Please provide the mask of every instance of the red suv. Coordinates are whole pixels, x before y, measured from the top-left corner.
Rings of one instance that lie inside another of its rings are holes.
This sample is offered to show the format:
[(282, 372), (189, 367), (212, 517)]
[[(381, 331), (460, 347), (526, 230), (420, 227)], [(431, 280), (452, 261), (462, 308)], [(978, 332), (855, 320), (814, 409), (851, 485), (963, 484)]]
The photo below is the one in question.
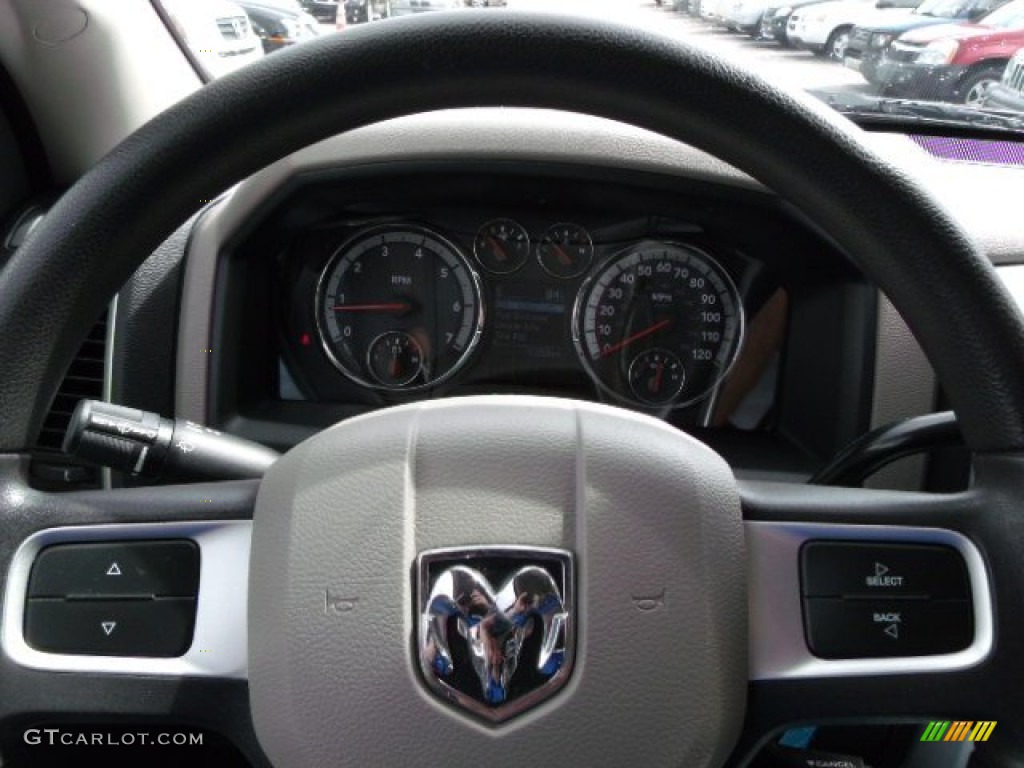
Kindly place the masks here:
[(1024, 48), (1024, 0), (1015, 0), (974, 23), (945, 24), (911, 30), (892, 43), (879, 66), (878, 81), (885, 95), (966, 103), (970, 105), (980, 105), (990, 87), (999, 82), (1007, 63), (1017, 50)]

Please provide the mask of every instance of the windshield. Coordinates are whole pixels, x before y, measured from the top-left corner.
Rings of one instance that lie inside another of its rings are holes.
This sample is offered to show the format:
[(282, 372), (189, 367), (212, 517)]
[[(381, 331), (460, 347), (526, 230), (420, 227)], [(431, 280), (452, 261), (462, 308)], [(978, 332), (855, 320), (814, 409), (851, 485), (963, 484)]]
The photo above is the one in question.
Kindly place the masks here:
[(972, 5), (980, 5), (977, 3), (966, 2), (963, 0), (927, 0), (914, 10), (914, 14), (939, 18), (956, 18), (962, 15), (964, 11)]
[(346, 0), (154, 0), (164, 8), (172, 29), (190, 55), (194, 66), (208, 78), (217, 78), (261, 58), (324, 35), (344, 35), (348, 29), (360, 24), (386, 24), (393, 18), (476, 7), (576, 14), (648, 29), (710, 51), (785, 88), (804, 89), (849, 116), (978, 125), (1013, 130), (1024, 129), (1024, 77), (1017, 76), (1012, 56), (1024, 47), (1024, 0), (834, 0), (827, 2), (768, 0)]
[(1002, 7), (988, 15), (980, 22), (987, 26), (1008, 29), (1020, 29), (1024, 28), (1024, 3), (1018, 2), (1014, 2)]

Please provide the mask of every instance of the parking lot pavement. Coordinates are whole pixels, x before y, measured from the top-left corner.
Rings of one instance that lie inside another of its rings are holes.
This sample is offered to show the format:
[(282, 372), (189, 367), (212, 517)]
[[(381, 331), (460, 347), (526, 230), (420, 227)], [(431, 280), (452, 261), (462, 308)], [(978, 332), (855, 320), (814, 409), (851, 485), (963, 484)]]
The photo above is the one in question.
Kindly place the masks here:
[(812, 90), (820, 94), (869, 93), (870, 87), (859, 74), (845, 68), (841, 64), (816, 57), (809, 52), (786, 49), (773, 42), (754, 40), (748, 36), (732, 33), (696, 18), (677, 13), (667, 7), (659, 7), (651, 0), (508, 0), (509, 8), (582, 14), (643, 27), (678, 38), (719, 55), (735, 64), (748, 68), (776, 84), (786, 88)]
[(653, 0), (508, 0), (508, 9), (590, 16), (612, 22), (642, 27), (677, 38), (714, 53), (737, 65), (747, 68), (783, 88), (810, 90), (820, 97), (827, 98), (831, 93), (841, 98), (845, 94), (870, 94), (871, 88), (858, 73), (845, 68), (841, 64), (814, 56), (810, 52), (786, 49), (774, 42), (754, 40), (747, 36), (727, 31), (699, 19), (677, 13), (667, 6), (659, 8)]
[(713, 26), (701, 20), (657, 8), (653, 4), (639, 9), (658, 19), (657, 29), (717, 54), (736, 64), (746, 67), (781, 87), (839, 93), (853, 91), (867, 94), (869, 87), (861, 75), (844, 67), (839, 63), (815, 56), (809, 52), (786, 49), (772, 41), (757, 40)]

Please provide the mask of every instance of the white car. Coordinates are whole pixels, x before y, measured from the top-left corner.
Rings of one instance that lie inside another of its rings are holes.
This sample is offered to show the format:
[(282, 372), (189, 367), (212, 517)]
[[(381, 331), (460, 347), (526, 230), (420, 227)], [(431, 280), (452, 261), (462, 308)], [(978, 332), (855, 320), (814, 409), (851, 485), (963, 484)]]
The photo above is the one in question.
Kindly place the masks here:
[(921, 0), (833, 0), (833, 1), (814, 4), (797, 9), (790, 17), (787, 27), (787, 38), (792, 45), (842, 62), (853, 26), (868, 24), (880, 15), (903, 12), (920, 4)]
[(193, 55), (209, 76), (216, 77), (226, 74), (262, 57), (264, 53), (261, 41), (254, 31), (249, 18), (244, 10), (234, 3), (227, 0), (168, 0), (162, 4)]
[(462, 0), (392, 0), (391, 6), (391, 16), (401, 16), (433, 11), (452, 10), (465, 7)]
[(731, 0), (700, 0), (700, 17), (705, 20), (715, 22), (720, 22), (724, 19), (724, 15), (726, 8)]
[(725, 4), (724, 22), (727, 27), (733, 30), (756, 36), (759, 34), (761, 21), (766, 9), (775, 0), (727, 0)]
[(983, 106), (987, 108), (1024, 112), (1024, 49), (1020, 49), (1010, 60), (1004, 72), (1000, 83), (992, 85), (984, 94)]

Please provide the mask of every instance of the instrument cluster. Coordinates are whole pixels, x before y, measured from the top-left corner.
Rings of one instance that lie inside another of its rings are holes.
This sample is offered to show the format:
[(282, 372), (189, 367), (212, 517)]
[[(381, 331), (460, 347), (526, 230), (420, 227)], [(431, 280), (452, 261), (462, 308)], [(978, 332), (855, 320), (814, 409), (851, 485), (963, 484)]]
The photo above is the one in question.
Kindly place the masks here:
[[(398, 221), (348, 229), (316, 265), (306, 306), (313, 316), (316, 346), (332, 367), (355, 388), (387, 397), (432, 390), (453, 383), (507, 379), (518, 370), (528, 379), (539, 372), (557, 377), (558, 372), (584, 374), (600, 394), (640, 408), (673, 409), (706, 399), (724, 379), (740, 351), (744, 330), (744, 303), (733, 279), (711, 247), (697, 239), (641, 231), (641, 237), (627, 237), (564, 220), (523, 224), (516, 217), (498, 216), (467, 229)], [(297, 307), (290, 315), (300, 325), (304, 309)]]

